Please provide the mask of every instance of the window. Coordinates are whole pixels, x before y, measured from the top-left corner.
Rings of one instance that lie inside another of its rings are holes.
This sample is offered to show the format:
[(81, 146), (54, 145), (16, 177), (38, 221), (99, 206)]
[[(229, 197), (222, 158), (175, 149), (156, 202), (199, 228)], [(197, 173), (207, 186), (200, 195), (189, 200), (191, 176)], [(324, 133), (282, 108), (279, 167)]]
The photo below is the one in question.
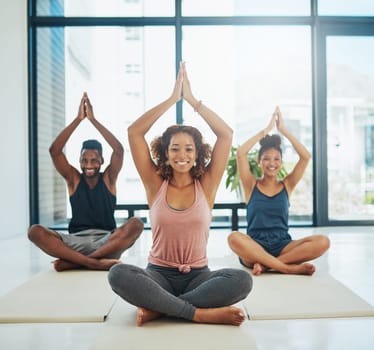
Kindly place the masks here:
[[(158, 16), (163, 17), (170, 16), (174, 16), (174, 0), (91, 0), (36, 0), (37, 8), (37, 16), (54, 16), (77, 17), (139, 17)], [(59, 10), (56, 12), (56, 4), (59, 4)]]
[(374, 3), (370, 0), (347, 0), (343, 1), (335, 0), (318, 0), (318, 11), (320, 15), (339, 16), (374, 16)]
[[(124, 166), (118, 180), (117, 203), (146, 203), (145, 194), (130, 155), (126, 137), (128, 125), (146, 110), (170, 95), (174, 82), (174, 30), (170, 27), (68, 27), (64, 28), (38, 28), (38, 86), (39, 196), (41, 221), (49, 225), (54, 225), (70, 216), (70, 207), (66, 192), (66, 184), (62, 178), (55, 170), (48, 154), (49, 146), (60, 131), (76, 117), (82, 93), (86, 91), (93, 106), (95, 117), (105, 125), (125, 145), (126, 153)], [(66, 146), (65, 152), (70, 163), (79, 169), (79, 154), (83, 140), (96, 137), (103, 145), (104, 160), (110, 160), (110, 147), (88, 120), (84, 120), (73, 133)], [(170, 110), (165, 117), (161, 119), (149, 135), (151, 139), (156, 135), (154, 130), (162, 130), (165, 126), (175, 122), (175, 110)], [(163, 44), (163, 50), (158, 49), (160, 40)], [(103, 168), (109, 164), (105, 161)]]
[[(205, 102), (214, 107), (234, 130), (234, 145), (237, 146), (262, 129), (266, 127), (276, 106), (279, 105), (285, 120), (285, 126), (312, 152), (311, 86), (311, 75), (310, 28), (306, 26), (185, 26), (183, 30), (183, 57), (189, 63), (188, 68), (194, 75), (193, 83), (203, 97)], [(294, 221), (310, 221), (312, 210), (312, 164), (293, 194), (290, 213)], [(298, 157), (289, 142), (285, 140), (284, 160), (286, 168), (292, 169)], [(237, 201), (233, 194), (222, 188), (217, 197), (218, 202)], [(186, 124), (197, 123), (194, 115), (186, 111), (183, 115)], [(214, 137), (202, 121), (200, 127), (204, 135)]]
[[(312, 152), (313, 158), (291, 198), (290, 223), (295, 225), (328, 224), (373, 222), (373, 111), (371, 92), (374, 78), (367, 63), (372, 61), (372, 39), (374, 35), (373, 7), (370, 1), (338, 2), (318, 0), (233, 0), (211, 1), (183, 0), (30, 0), (30, 31), (30, 115), (31, 223), (65, 227), (71, 213), (65, 182), (55, 170), (48, 153), (49, 146), (59, 132), (75, 117), (83, 91), (87, 91), (93, 105), (96, 117), (115, 134), (125, 147), (125, 163), (118, 180), (117, 203), (145, 203), (145, 194), (128, 148), (126, 128), (145, 111), (169, 96), (172, 90), (180, 60), (186, 60), (195, 95), (225, 119), (234, 128), (234, 147), (265, 127), (276, 105), (280, 106), (288, 129)], [(148, 136), (150, 140), (172, 123), (186, 123), (199, 127), (209, 143), (214, 142), (214, 135), (185, 102), (167, 112)], [(98, 137), (103, 143), (105, 160), (109, 158), (109, 147), (88, 121), (83, 121), (68, 142), (65, 151), (70, 162), (77, 167), (81, 143), (85, 138)], [(242, 201), (225, 187), (225, 174), (217, 195), (217, 203)], [(298, 158), (292, 147), (285, 139), (284, 160), (287, 170), (292, 169)], [(345, 69), (336, 74), (340, 63), (339, 59), (347, 60), (360, 76), (358, 80)], [(356, 172), (346, 169), (344, 156), (352, 155), (350, 166), (360, 170)], [(219, 211), (214, 216), (227, 219), (232, 213)], [(359, 195), (359, 203), (355, 199), (349, 209), (345, 203)], [(339, 181), (343, 177), (353, 184), (352, 188)], [(360, 90), (360, 96), (345, 93), (353, 89)], [(347, 199), (342, 200), (339, 196), (343, 185)], [(338, 132), (346, 123), (351, 127), (348, 131)], [(346, 143), (349, 136), (355, 139), (354, 145)], [(344, 34), (347, 38), (336, 39)], [(240, 214), (243, 223), (243, 210)], [(348, 215), (357, 212), (361, 215)]]
[(371, 219), (374, 214), (374, 179), (373, 148), (374, 107), (374, 71), (372, 63), (374, 56), (374, 37), (368, 37), (328, 36), (327, 41), (327, 77), (328, 97), (327, 101), (328, 155), (329, 218), (333, 220), (351, 219), (356, 220)]
[(310, 14), (310, 0), (239, 0), (235, 1), (229, 0), (222, 0), (218, 1), (214, 0), (206, 0), (202, 1), (198, 0), (184, 0), (182, 3), (182, 14), (185, 16), (304, 16)]

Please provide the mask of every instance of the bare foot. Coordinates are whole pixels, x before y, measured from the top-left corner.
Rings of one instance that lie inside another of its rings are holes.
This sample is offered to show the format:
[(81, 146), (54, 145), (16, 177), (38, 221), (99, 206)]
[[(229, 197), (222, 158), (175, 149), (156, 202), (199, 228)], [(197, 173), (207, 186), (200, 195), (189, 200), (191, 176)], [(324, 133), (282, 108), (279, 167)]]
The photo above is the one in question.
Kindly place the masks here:
[(232, 325), (237, 326), (241, 325), (246, 318), (244, 312), (239, 308), (231, 306), (216, 308), (197, 308), (193, 317), (192, 321), (199, 323), (222, 324)]
[(300, 264), (289, 264), (288, 267), (288, 272), (285, 273), (288, 273), (293, 274), (312, 275), (315, 271), (316, 270), (314, 265), (309, 263), (304, 263)]
[[(286, 264), (286, 267), (279, 270), (279, 272), (286, 274), (293, 274), (308, 275), (312, 275), (315, 271), (315, 266), (309, 263), (304, 263), (300, 264)], [(254, 263), (252, 267), (252, 269), (253, 275), (257, 276), (269, 270), (267, 267), (259, 263)]]
[(83, 268), (84, 267), (62, 259), (58, 259), (53, 262), (54, 267), (57, 272), (61, 272), (67, 270)]
[(138, 307), (137, 312), (136, 326), (141, 326), (145, 323), (154, 320), (163, 316), (163, 314), (156, 311), (149, 310), (141, 307)]
[(58, 272), (63, 272), (61, 271), (83, 268), (95, 270), (109, 270), (111, 266), (112, 266), (121, 262), (120, 260), (114, 259), (106, 259), (104, 258), (100, 259), (96, 259), (92, 258), (92, 263), (86, 266), (77, 264), (66, 260), (60, 259), (58, 259), (53, 262), (55, 270)]
[(98, 263), (98, 265), (94, 267), (93, 268), (93, 269), (98, 270), (109, 270), (112, 266), (116, 264), (121, 263), (121, 260), (115, 259), (99, 258), (101, 259), (96, 259)]
[(252, 269), (253, 275), (257, 276), (266, 271), (267, 271), (267, 268), (263, 265), (259, 263), (254, 263)]

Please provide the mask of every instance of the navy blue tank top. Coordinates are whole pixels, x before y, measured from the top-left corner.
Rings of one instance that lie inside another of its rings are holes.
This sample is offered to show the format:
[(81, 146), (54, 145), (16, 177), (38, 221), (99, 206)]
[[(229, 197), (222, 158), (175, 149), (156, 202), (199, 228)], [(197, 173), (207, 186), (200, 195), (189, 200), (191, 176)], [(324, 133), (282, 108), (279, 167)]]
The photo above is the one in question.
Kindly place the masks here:
[(258, 232), (288, 232), (289, 227), (288, 226), (289, 200), (287, 192), (284, 186), (280, 192), (273, 196), (267, 196), (258, 189), (256, 184), (247, 206), (247, 234)]
[(77, 188), (74, 194), (70, 196), (70, 202), (72, 210), (72, 218), (69, 224), (69, 233), (73, 233), (88, 229), (101, 229), (110, 231), (115, 229), (116, 225), (114, 217), (114, 213), (116, 202), (116, 197), (108, 189), (103, 180), (103, 174), (100, 172), (98, 182), (94, 188), (90, 189), (82, 174)]

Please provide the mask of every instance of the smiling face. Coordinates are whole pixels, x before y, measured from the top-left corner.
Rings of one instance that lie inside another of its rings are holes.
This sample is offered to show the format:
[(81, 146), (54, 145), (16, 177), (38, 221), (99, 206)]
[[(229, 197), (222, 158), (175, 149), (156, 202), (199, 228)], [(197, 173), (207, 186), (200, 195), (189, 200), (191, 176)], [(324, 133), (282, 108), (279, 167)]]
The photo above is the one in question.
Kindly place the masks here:
[(182, 132), (181, 133), (177, 133), (172, 136), (169, 143), (166, 155), (169, 161), (170, 166), (172, 167), (174, 171), (181, 172), (189, 172), (194, 165), (194, 163), (197, 157), (196, 148), (194, 141), (192, 136), (186, 133)]
[(273, 148), (270, 148), (263, 152), (259, 161), (259, 164), (263, 172), (264, 176), (277, 176), (277, 175), (281, 168), (282, 164), (282, 158), (281, 154), (277, 149)]
[(83, 149), (81, 152), (80, 161), (80, 165), (82, 172), (86, 178), (91, 179), (95, 177), (99, 174), (101, 166), (103, 163), (103, 159), (100, 155), (97, 149)]

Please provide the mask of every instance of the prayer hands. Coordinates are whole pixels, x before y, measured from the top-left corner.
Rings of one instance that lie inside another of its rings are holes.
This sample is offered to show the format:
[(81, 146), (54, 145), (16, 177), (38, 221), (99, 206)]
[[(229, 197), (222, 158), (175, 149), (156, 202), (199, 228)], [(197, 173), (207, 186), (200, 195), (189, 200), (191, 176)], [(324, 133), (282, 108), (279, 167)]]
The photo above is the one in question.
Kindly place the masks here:
[(93, 110), (90, 101), (86, 92), (84, 92), (81, 100), (78, 112), (78, 117), (81, 121), (82, 120), (87, 117), (88, 120), (93, 120), (94, 118)]
[(86, 116), (88, 120), (92, 121), (94, 118), (93, 109), (87, 94), (85, 91), (83, 97), (85, 101), (85, 116)]
[(284, 122), (281, 111), (280, 110), (278, 106), (277, 105), (276, 112), (277, 110), (276, 119), (276, 126), (278, 130), (278, 132), (279, 130), (282, 134), (285, 129)]
[(182, 63), (181, 62), (177, 77), (172, 94), (172, 99), (176, 102), (178, 102), (182, 97), (183, 80), (184, 76), (184, 67)]
[(185, 66), (185, 62), (184, 61), (181, 65), (181, 66), (183, 70), (183, 80), (182, 95), (184, 99), (188, 102), (192, 102), (190, 101), (193, 100), (193, 96), (190, 83)]
[(194, 99), (192, 92), (190, 82), (187, 73), (186, 69), (185, 62), (181, 62), (177, 77), (172, 94), (172, 99), (176, 102), (177, 102), (182, 98), (189, 102), (193, 101)]
[(270, 133), (273, 128), (275, 127), (281, 132), (285, 129), (282, 114), (278, 106), (277, 105), (273, 113), (270, 121), (268, 125), (265, 129), (265, 134), (266, 134)]

